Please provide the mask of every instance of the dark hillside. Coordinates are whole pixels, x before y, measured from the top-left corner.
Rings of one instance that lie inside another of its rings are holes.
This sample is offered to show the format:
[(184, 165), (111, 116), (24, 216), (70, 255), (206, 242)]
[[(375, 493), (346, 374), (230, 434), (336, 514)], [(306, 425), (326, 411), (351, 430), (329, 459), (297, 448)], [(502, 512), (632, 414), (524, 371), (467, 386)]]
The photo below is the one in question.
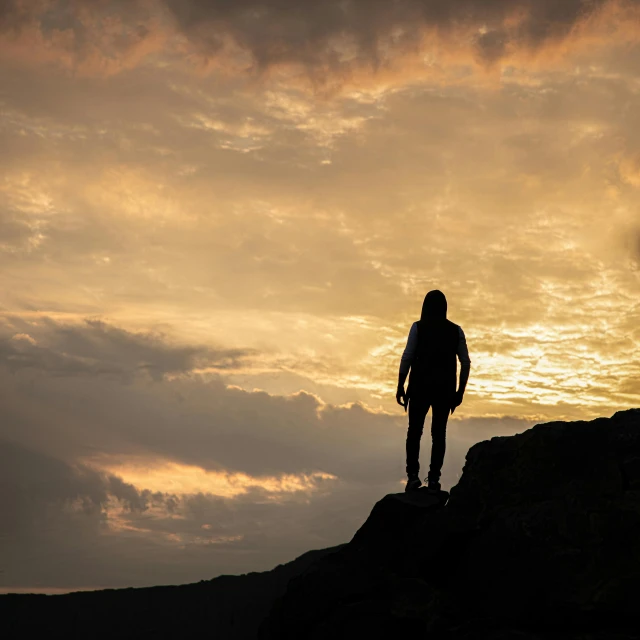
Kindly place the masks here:
[(15, 638), (54, 638), (75, 639), (172, 638), (177, 639), (203, 637), (236, 640), (251, 640), (256, 637), (258, 626), (270, 609), (275, 598), (283, 593), (289, 580), (323, 556), (341, 548), (337, 547), (316, 551), (310, 551), (290, 562), (265, 572), (255, 572), (238, 576), (226, 575), (197, 583), (178, 586), (161, 586), (146, 588), (113, 589), (52, 596), (23, 594), (0, 595), (0, 637), (7, 640)]

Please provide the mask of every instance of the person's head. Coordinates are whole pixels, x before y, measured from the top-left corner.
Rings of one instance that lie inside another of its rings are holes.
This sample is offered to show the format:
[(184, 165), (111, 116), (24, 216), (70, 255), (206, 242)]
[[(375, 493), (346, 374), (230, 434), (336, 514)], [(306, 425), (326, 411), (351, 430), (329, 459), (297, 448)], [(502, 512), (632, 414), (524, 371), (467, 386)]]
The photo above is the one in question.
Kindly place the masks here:
[(423, 302), (421, 316), (421, 321), (424, 321), (429, 324), (436, 322), (445, 320), (447, 313), (447, 303), (445, 295), (439, 290), (432, 290), (427, 293)]

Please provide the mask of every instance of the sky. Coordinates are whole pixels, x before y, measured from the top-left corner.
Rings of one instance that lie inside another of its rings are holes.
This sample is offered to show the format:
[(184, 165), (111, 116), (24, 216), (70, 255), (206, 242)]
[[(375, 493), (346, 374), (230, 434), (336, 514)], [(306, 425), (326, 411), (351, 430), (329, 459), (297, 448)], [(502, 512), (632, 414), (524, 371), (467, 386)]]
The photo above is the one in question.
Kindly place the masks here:
[[(464, 329), (472, 363), (465, 401), (449, 420), (442, 486), (446, 491), (457, 483), (470, 445), (552, 420), (589, 420), (640, 404), (640, 2), (627, 0), (326, 0), (0, 0), (0, 591), (44, 592), (193, 582), (223, 574), (268, 570), (307, 551), (349, 541), (380, 497), (403, 489), (407, 416), (395, 399), (400, 357), (427, 290), (441, 289), (448, 298), (449, 318)], [(422, 446), (422, 476), (427, 474), (430, 450), (429, 415)]]

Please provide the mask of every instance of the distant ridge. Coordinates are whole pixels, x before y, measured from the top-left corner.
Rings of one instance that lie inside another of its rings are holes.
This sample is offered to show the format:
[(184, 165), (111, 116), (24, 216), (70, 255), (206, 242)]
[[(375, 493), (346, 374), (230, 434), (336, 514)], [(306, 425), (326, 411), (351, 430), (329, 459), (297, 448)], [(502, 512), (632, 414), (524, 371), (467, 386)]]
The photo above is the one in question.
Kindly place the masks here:
[(247, 640), (256, 638), (259, 624), (264, 619), (276, 598), (284, 593), (289, 580), (302, 572), (325, 555), (342, 548), (338, 546), (322, 550), (309, 551), (292, 561), (265, 572), (254, 572), (238, 576), (226, 575), (188, 585), (99, 590), (57, 595), (10, 594), (0, 596), (0, 636), (3, 640), (34, 638), (41, 639), (59, 638), (66, 640), (168, 638), (179, 640), (190, 638), (213, 638), (223, 640)]

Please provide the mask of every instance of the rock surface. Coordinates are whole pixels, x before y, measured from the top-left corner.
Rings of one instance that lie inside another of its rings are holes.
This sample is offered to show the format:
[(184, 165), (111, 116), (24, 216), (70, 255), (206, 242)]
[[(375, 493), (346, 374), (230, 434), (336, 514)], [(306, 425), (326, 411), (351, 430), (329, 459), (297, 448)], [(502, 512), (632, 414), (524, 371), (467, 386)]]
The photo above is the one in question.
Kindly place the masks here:
[(452, 638), (592, 640), (640, 638), (640, 410), (634, 409), (596, 420), (540, 424), (520, 434), (493, 438), (470, 447), (460, 481), (446, 496), (390, 494), (376, 504), (370, 516), (348, 545), (316, 562), (292, 581), (261, 627), (261, 640), (341, 638)]

